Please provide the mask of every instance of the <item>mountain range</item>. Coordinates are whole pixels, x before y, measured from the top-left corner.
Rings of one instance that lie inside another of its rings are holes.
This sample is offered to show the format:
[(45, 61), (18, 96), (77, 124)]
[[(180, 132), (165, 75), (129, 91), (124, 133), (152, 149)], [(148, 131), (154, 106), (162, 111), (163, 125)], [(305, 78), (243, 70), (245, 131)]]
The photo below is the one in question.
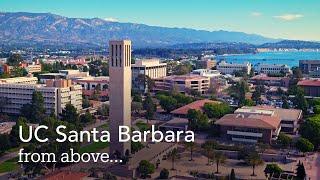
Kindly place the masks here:
[(81, 45), (106, 46), (109, 39), (131, 39), (136, 47), (164, 47), (179, 44), (204, 43), (247, 43), (257, 45), (261, 44), (278, 42), (280, 40), (265, 37), (255, 34), (249, 34), (241, 32), (221, 31), (209, 31), (184, 28), (172, 28), (155, 26), (151, 26), (143, 24), (129, 23), (113, 22), (98, 18), (70, 18), (49, 13), (6, 12), (0, 12), (0, 44), (12, 45), (19, 44), (63, 45), (74, 44)]

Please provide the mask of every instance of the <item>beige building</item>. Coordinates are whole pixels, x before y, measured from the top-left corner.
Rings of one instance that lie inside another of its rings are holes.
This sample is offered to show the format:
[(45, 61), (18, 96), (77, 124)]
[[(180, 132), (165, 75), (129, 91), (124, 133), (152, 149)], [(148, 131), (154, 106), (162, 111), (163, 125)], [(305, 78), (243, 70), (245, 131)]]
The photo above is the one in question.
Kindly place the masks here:
[(143, 59), (141, 60), (136, 60), (135, 64), (132, 65), (132, 81), (133, 89), (136, 90), (144, 92), (148, 89), (147, 84), (148, 83), (140, 83), (139, 76), (140, 78), (142, 74), (142, 77), (147, 76), (152, 79), (154, 79), (164, 77), (167, 75), (167, 64), (165, 63), (160, 63), (160, 60), (158, 59)]
[(187, 92), (190, 90), (195, 90), (203, 94), (207, 92), (209, 88), (210, 82), (210, 78), (208, 77), (196, 75), (182, 75), (178, 76), (169, 76), (161, 78), (155, 79), (155, 84), (154, 91), (169, 91), (175, 88), (180, 92), (183, 93)]
[(110, 80), (109, 89), (110, 99), (109, 97), (110, 105), (110, 134), (111, 138), (110, 147), (110, 155), (124, 155), (131, 152), (131, 142), (123, 143), (119, 143), (119, 126), (127, 126), (131, 127), (131, 40), (123, 40), (121, 41), (109, 41), (109, 74)]
[(66, 105), (66, 104), (70, 103), (75, 106), (78, 110), (82, 110), (82, 96), (81, 85), (72, 85), (70, 80), (52, 80), (47, 82), (47, 84), (37, 84), (33, 77), (29, 77), (30, 80), (28, 82), (28, 77), (21, 78), (10, 78), (5, 81), (0, 79), (0, 97), (5, 97), (8, 99), (8, 103), (3, 109), (3, 113), (16, 114), (20, 114), (21, 107), (25, 104), (31, 103), (33, 91), (41, 92), (44, 98), (44, 104), (46, 111), (48, 114), (53, 112), (56, 116), (57, 115), (62, 112)]
[(36, 77), (15, 77), (17, 78), (12, 78), (0, 79), (0, 83), (4, 83), (17, 84), (36, 84), (38, 82), (38, 78)]
[(236, 63), (228, 63), (224, 61), (221, 61), (217, 66), (217, 70), (221, 72), (223, 74), (234, 74), (236, 72), (244, 71), (248, 74), (250, 74), (251, 68), (252, 68), (250, 63), (248, 62), (242, 63), (244, 64)]
[(41, 72), (41, 64), (30, 64), (26, 67), (25, 66), (25, 70), (29, 73), (32, 73)]

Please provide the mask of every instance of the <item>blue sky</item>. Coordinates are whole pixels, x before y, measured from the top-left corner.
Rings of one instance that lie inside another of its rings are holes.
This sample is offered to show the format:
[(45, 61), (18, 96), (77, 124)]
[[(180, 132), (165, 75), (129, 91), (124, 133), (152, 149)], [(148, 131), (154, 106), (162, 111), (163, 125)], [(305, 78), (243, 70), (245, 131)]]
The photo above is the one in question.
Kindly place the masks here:
[(70, 17), (83, 17), (87, 18), (96, 17), (123, 22), (143, 23), (150, 25), (156, 25), (170, 27), (183, 27), (207, 30), (225, 30), (259, 34), (269, 37), (278, 38), (298, 39), (309, 40), (320, 40), (320, 0), (0, 0), (0, 11), (7, 12), (49, 12)]

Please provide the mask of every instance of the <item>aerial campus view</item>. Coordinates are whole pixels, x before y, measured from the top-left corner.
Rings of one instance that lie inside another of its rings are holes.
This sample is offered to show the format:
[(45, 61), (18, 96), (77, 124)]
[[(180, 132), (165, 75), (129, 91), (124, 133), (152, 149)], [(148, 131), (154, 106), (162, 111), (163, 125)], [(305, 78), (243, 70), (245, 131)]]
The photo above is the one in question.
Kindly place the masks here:
[(316, 0), (301, 1), (297, 0), (192, 0), (188, 1), (174, 0), (149, 1), (141, 0), (104, 1), (100, 0), (23, 0), (0, 0), (0, 179), (78, 180), (87, 179), (179, 179), (252, 180), (320, 180), (320, 23), (320, 2)]

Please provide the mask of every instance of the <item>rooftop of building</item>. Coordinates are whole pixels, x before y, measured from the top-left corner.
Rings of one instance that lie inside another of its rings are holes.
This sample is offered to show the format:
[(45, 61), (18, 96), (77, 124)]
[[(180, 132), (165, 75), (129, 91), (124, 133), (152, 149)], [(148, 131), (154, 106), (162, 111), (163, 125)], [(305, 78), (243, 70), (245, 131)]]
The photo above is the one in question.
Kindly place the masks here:
[(180, 128), (184, 128), (188, 125), (189, 121), (188, 119), (184, 118), (174, 118), (170, 120), (159, 126), (162, 127), (171, 127)]
[(218, 65), (224, 65), (239, 66), (249, 66), (252, 65), (248, 62), (238, 63), (229, 63), (225, 61), (221, 61)]
[(222, 103), (218, 101), (214, 101), (207, 99), (203, 99), (201, 100), (195, 101), (191, 103), (176, 109), (170, 112), (173, 114), (180, 115), (186, 115), (190, 109), (193, 109), (202, 111), (202, 109), (205, 103)]
[(140, 60), (136, 60), (134, 65), (133, 63), (132, 66), (133, 67), (148, 67), (159, 66), (163, 66), (167, 65), (166, 63), (162, 63), (161, 64), (160, 59), (138, 59)]
[(65, 171), (59, 171), (61, 172), (54, 172), (45, 176), (44, 179), (47, 180), (80, 180), (84, 178), (89, 176), (91, 174), (82, 172)]
[(89, 77), (81, 77), (73, 81), (82, 82), (92, 82), (101, 83), (105, 82), (105, 83), (109, 82), (109, 78), (110, 80), (109, 76), (101, 76), (97, 77), (91, 76), (87, 76)]
[(168, 76), (160, 78), (157, 79), (161, 79), (175, 81), (184, 81), (199, 80), (205, 80), (205, 79), (209, 80), (209, 78), (204, 76), (196, 75), (189, 74), (187, 75), (176, 75)]
[(176, 144), (174, 143), (161, 142), (157, 143), (150, 143), (144, 148), (134, 154), (130, 160), (128, 165), (132, 168), (137, 168), (141, 160), (153, 161), (156, 158), (161, 154), (165, 152), (165, 151), (174, 147), (176, 147)]
[(279, 117), (277, 116), (272, 116), (258, 115), (252, 114), (248, 115), (240, 114), (227, 114), (215, 122), (215, 124), (223, 126), (241, 127), (250, 128), (269, 129), (278, 129), (279, 126), (281, 121)]
[(296, 109), (291, 109), (275, 108), (271, 106), (268, 106), (263, 105), (259, 106), (250, 106), (252, 107), (244, 106), (242, 107), (237, 109), (235, 112), (236, 113), (247, 113), (272, 116), (277, 116), (282, 120), (297, 120), (301, 118), (302, 114), (302, 110)]
[(318, 79), (310, 79), (302, 80), (297, 83), (298, 86), (310, 86), (319, 87), (320, 85), (320, 79), (316, 78)]
[(269, 81), (273, 81), (278, 80), (278, 81), (286, 79), (290, 79), (286, 77), (269, 77), (268, 75), (264, 74), (259, 74), (255, 76), (254, 76), (251, 78), (249, 79), (254, 80), (260, 80)]
[(4, 83), (13, 83), (17, 82), (30, 81), (36, 81), (38, 80), (37, 77), (27, 76), (29, 77), (18, 77), (10, 78), (0, 79), (0, 84), (1, 82)]

